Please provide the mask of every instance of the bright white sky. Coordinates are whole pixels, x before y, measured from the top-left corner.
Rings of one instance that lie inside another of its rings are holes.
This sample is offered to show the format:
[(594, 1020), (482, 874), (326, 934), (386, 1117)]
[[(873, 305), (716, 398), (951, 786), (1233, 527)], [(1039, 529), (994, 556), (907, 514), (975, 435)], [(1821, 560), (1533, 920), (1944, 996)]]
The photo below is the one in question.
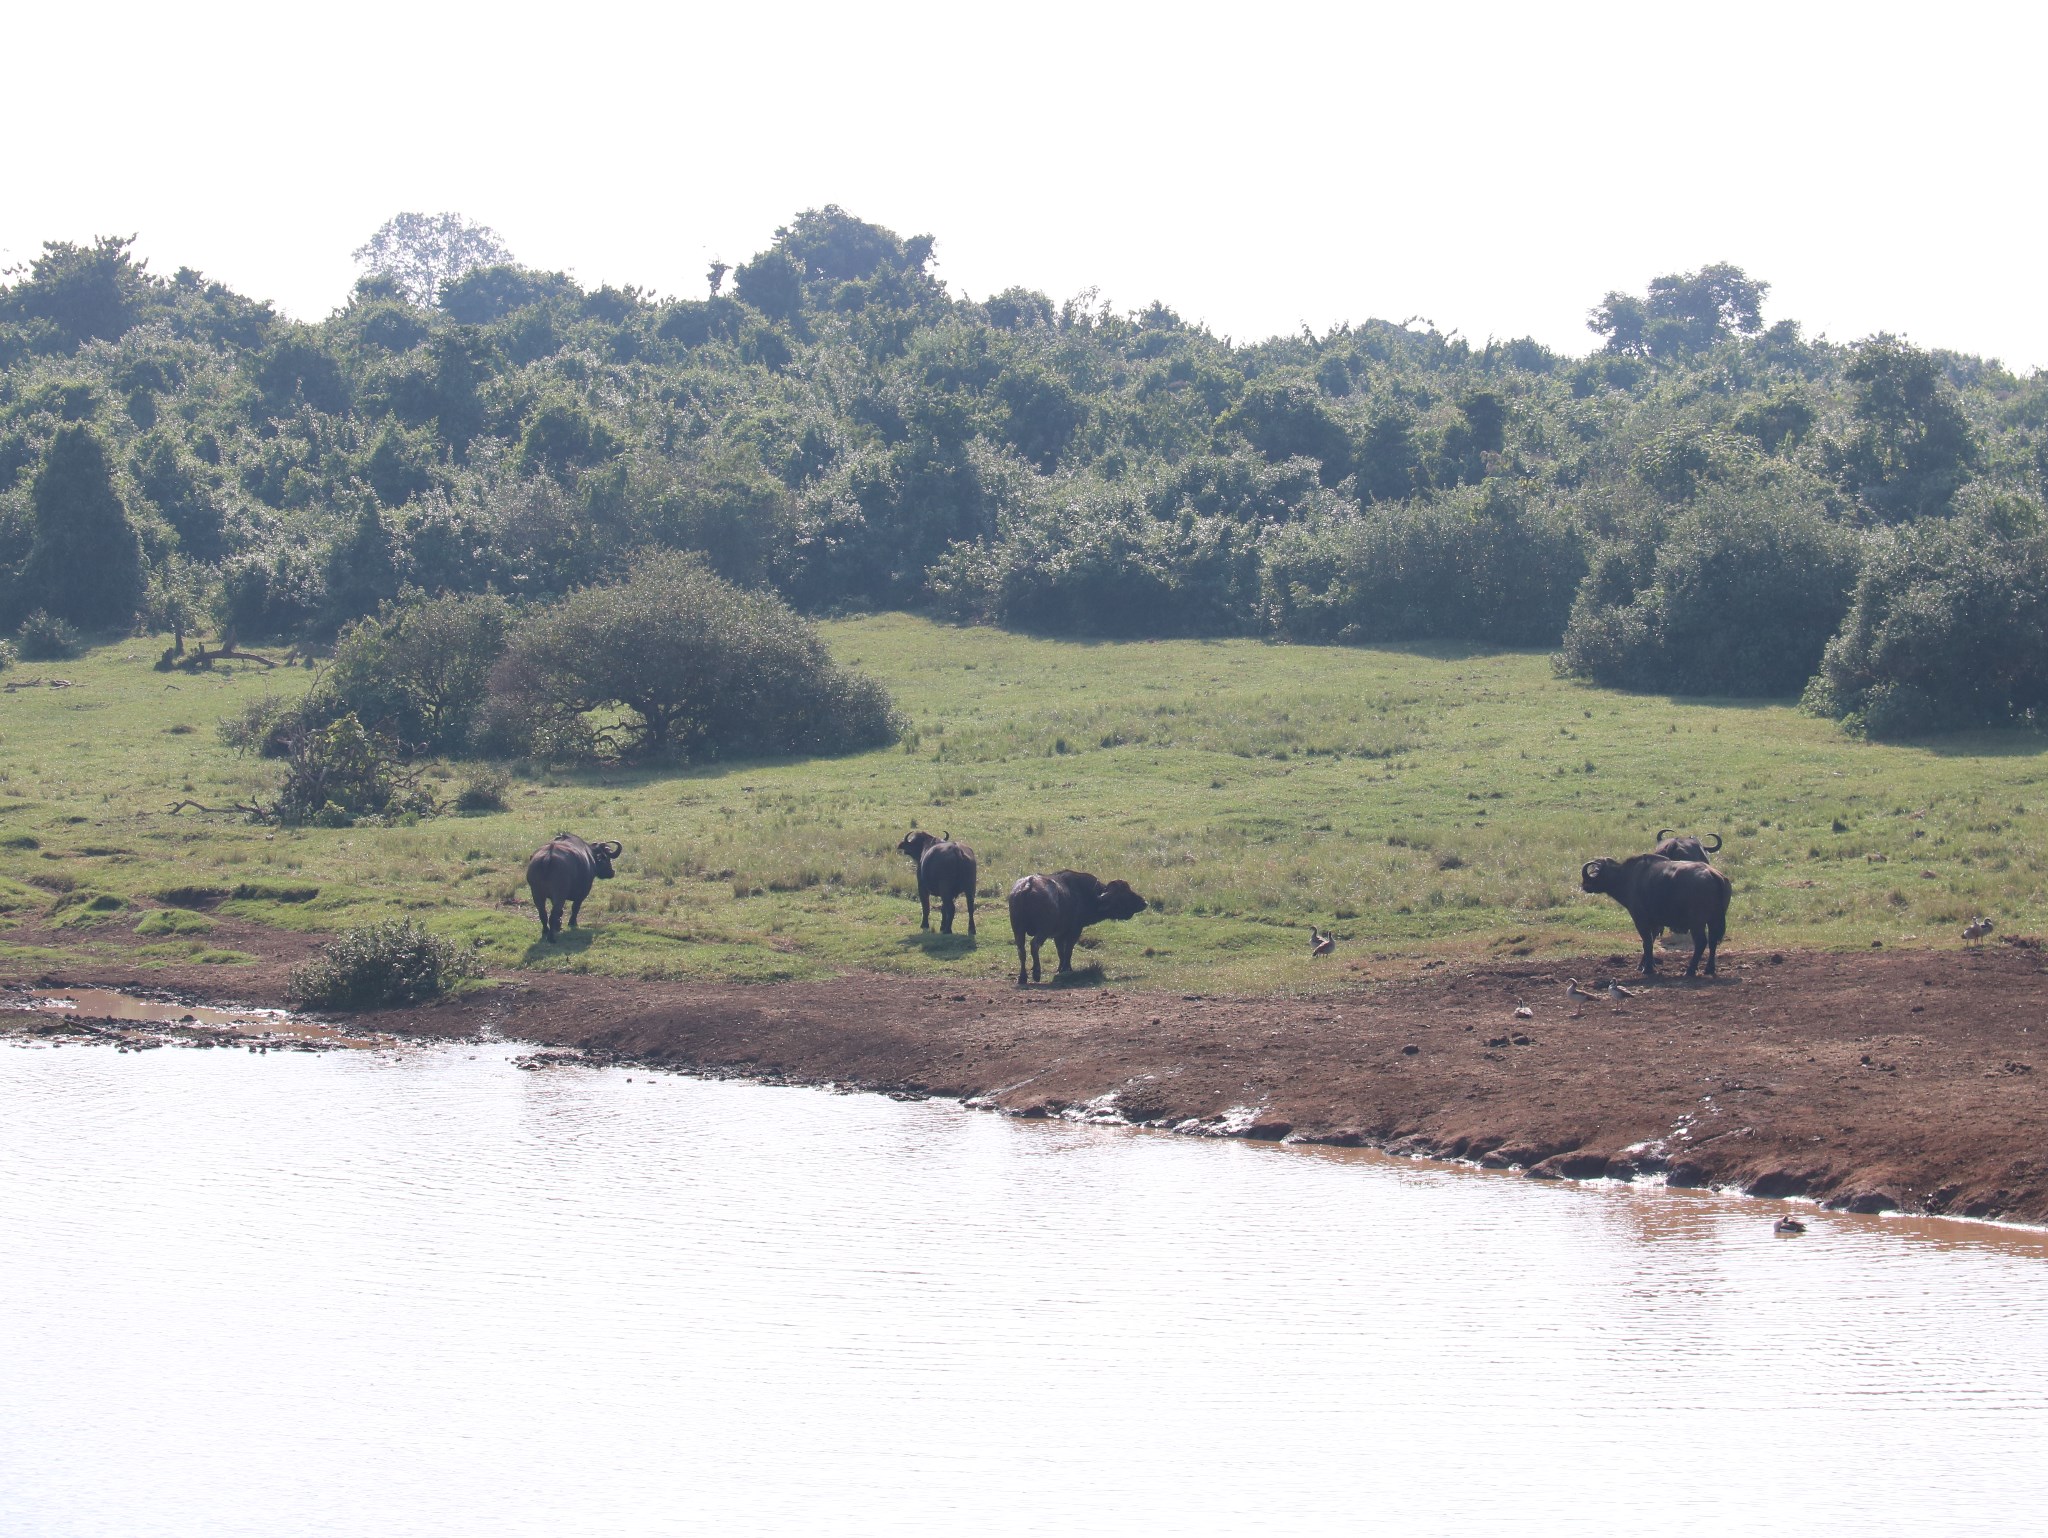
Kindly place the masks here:
[(1241, 340), (1355, 319), (1425, 317), (1475, 340), (1524, 334), (1583, 353), (1585, 313), (1607, 290), (1724, 259), (1775, 285), (1765, 313), (1845, 341), (1882, 328), (2027, 368), (2048, 366), (2039, 70), (2048, 54), (2048, 7), (1957, 4), (1348, 4), (761, 4), (195, 4), (7, 6), (0, 267), (25, 263), (46, 239), (137, 232), (156, 272), (187, 264), (305, 319), (341, 304), (356, 272), (348, 254), (394, 212), (454, 209), (497, 229), (525, 264), (695, 296), (710, 257), (744, 260), (799, 208), (833, 202), (902, 233), (934, 232), (940, 277), (977, 298), (1015, 282), (1063, 298), (1091, 285), (1122, 309), (1158, 300)]

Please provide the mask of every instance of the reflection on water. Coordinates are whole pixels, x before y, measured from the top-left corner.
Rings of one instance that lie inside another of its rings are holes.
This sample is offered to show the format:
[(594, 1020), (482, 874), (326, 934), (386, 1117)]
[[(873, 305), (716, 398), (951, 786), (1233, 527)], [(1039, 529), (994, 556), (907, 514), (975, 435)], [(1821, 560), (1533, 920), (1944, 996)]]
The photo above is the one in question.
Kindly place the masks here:
[(1224, 1530), (1649, 1532), (1680, 1518), (1752, 1532), (2027, 1530), (2047, 1498), (2048, 1239), (1978, 1226), (1816, 1216), (1803, 1239), (1773, 1238), (1774, 1205), (1623, 1187), (1564, 1188), (1332, 1152), (1187, 1142), (1096, 1127), (1015, 1123), (949, 1106), (581, 1069), (520, 1074), (503, 1048), (309, 1055), (0, 1050), (0, 1533), (341, 1534)]

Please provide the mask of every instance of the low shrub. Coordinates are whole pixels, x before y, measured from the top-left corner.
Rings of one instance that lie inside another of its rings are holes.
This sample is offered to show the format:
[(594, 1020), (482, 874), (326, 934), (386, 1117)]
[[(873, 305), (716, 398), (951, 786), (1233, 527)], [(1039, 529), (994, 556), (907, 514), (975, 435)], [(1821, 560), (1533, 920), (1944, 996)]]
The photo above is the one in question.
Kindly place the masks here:
[(505, 792), (510, 780), (509, 772), (497, 766), (480, 766), (471, 772), (458, 789), (454, 804), (458, 812), (493, 812), (506, 810)]
[(272, 694), (266, 694), (244, 704), (241, 709), (217, 722), (216, 734), (222, 745), (240, 753), (254, 753), (267, 758), (283, 757), (289, 750), (291, 740), (302, 731), (302, 701), (294, 701)]
[(394, 819), (410, 814), (431, 815), (437, 808), (430, 794), (420, 787), (417, 774), (402, 771), (388, 747), (370, 735), (351, 712), (323, 728), (306, 733), (294, 742), (287, 756), (285, 777), (270, 816), (287, 826), (347, 827), (362, 818)]
[(433, 935), (415, 920), (393, 920), (347, 929), (321, 949), (320, 954), (292, 970), (285, 988), (286, 1003), (293, 1009), (355, 1010), (419, 1003), (440, 995), (461, 978), (474, 974), (473, 961), (453, 943)]
[(79, 631), (67, 621), (38, 608), (27, 616), (17, 630), (17, 648), (22, 659), (37, 661), (65, 660), (77, 656), (82, 645)]
[(616, 747), (657, 756), (705, 758), (851, 752), (893, 742), (902, 726), (882, 686), (833, 662), (814, 629), (771, 593), (740, 589), (713, 574), (694, 557), (669, 552), (645, 557), (620, 584), (586, 588), (531, 616), (490, 676), (494, 699), (480, 735), (498, 750), (538, 755), (586, 730), (592, 713), (624, 714)]

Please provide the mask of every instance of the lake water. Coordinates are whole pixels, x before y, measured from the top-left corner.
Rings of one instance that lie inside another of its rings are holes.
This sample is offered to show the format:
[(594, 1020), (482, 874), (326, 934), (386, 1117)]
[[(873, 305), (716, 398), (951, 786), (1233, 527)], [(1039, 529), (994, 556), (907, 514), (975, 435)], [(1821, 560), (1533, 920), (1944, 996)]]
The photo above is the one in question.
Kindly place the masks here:
[(1740, 1533), (2030, 1531), (2048, 1503), (2048, 1238), (1979, 1226), (1814, 1215), (1804, 1238), (1773, 1237), (1780, 1205), (1632, 1187), (1566, 1187), (1360, 1156), (1011, 1121), (954, 1106), (578, 1068), (518, 1072), (501, 1046), (268, 1055), (170, 1050), (132, 1054), (0, 1047), (0, 1534), (348, 1535), (949, 1532), (1653, 1533), (1706, 1520)]

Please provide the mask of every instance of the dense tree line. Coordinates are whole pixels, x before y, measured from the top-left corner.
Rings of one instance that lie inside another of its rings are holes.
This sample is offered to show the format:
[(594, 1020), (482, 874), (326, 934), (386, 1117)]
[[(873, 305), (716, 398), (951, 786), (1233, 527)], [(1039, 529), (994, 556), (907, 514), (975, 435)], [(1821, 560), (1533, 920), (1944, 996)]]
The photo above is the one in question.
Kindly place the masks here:
[[(1327, 642), (1446, 636), (1555, 649), (1565, 671), (1622, 687), (1706, 693), (1792, 694), (1874, 732), (1901, 733), (2030, 718), (2039, 701), (2048, 380), (1882, 335), (1843, 345), (1764, 321), (1768, 285), (1726, 265), (1654, 279), (1643, 294), (1608, 293), (1590, 317), (1602, 345), (1586, 359), (1378, 321), (1246, 344), (1217, 337), (1158, 303), (1130, 312), (1016, 288), (972, 302), (933, 276), (931, 237), (898, 237), (833, 207), (802, 212), (750, 261), (712, 265), (703, 297), (669, 298), (515, 266), (487, 230), (405, 215), (358, 253), (371, 268), (344, 307), (317, 325), (296, 324), (190, 270), (151, 274), (123, 238), (49, 246), (0, 298), (0, 625), (39, 611), (83, 627), (217, 625), (241, 637), (328, 641), (409, 595), (489, 595), (503, 612), (546, 609), (551, 626), (602, 622), (600, 590), (663, 551), (694, 552), (704, 576), (775, 594), (809, 614), (890, 606), (1071, 635), (1262, 634)], [(660, 739), (659, 707), (638, 728)]]

